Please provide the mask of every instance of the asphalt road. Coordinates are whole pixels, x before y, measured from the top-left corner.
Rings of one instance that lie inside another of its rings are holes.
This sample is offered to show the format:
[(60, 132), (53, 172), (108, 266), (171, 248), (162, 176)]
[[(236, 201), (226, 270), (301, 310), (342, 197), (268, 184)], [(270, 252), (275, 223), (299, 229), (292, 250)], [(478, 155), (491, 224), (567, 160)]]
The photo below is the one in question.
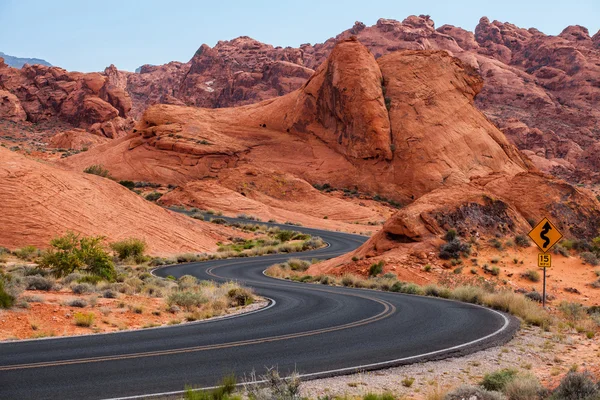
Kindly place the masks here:
[[(136, 331), (65, 338), (55, 338), (0, 344), (0, 399), (105, 399), (182, 391), (186, 385), (205, 387), (216, 385), (222, 377), (233, 372), (242, 378), (253, 370), (260, 374), (268, 367), (277, 366), (283, 375), (296, 370), (307, 379), (465, 354), (505, 342), (511, 338), (519, 324), (514, 318), (477, 306), (439, 299), (374, 291), (289, 282), (266, 277), (262, 273), (269, 265), (289, 259), (291, 255), (273, 255), (263, 257), (231, 259), (166, 267), (155, 271), (158, 276), (191, 274), (199, 278), (221, 281), (234, 279), (255, 289), (257, 293), (272, 300), (272, 304), (264, 310), (227, 319)], [(352, 250), (364, 242), (367, 238), (348, 234), (295, 227), (287, 227), (321, 236), (330, 247), (293, 255), (305, 259), (333, 257)]]

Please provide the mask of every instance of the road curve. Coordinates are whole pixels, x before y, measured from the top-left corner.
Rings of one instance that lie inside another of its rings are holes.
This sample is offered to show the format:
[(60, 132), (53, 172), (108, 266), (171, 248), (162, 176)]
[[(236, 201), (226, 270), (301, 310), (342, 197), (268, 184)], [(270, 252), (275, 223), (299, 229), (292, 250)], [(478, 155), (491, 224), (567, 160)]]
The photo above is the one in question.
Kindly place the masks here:
[[(508, 341), (519, 326), (517, 320), (501, 313), (473, 305), (432, 298), (366, 290), (289, 282), (266, 277), (262, 273), (269, 265), (289, 259), (290, 255), (272, 255), (263, 257), (231, 259), (171, 266), (154, 271), (159, 276), (191, 274), (199, 278), (221, 281), (234, 279), (255, 289), (257, 293), (273, 300), (272, 304), (264, 310), (227, 319), (145, 330), (64, 338), (55, 338), (0, 344), (0, 399), (95, 399), (122, 398), (181, 391), (187, 385), (203, 387), (214, 386), (223, 376), (233, 372), (240, 378), (254, 370), (260, 373), (267, 367), (277, 366), (282, 374), (296, 370), (308, 378), (333, 375), (465, 354)], [(342, 233), (286, 226), (323, 237), (329, 247), (293, 255), (305, 259), (334, 257), (354, 249), (365, 241), (364, 237)]]

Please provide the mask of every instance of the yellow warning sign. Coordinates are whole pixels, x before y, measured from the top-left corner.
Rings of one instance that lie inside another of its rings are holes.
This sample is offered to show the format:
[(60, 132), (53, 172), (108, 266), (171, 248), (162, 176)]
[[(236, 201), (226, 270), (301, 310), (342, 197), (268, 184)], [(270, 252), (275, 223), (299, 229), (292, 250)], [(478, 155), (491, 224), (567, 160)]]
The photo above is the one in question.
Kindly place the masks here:
[(543, 252), (546, 252), (552, 248), (563, 236), (557, 228), (546, 218), (544, 218), (529, 232), (529, 236)]
[(539, 253), (538, 256), (538, 266), (541, 268), (550, 268), (551, 266), (551, 254), (549, 253)]

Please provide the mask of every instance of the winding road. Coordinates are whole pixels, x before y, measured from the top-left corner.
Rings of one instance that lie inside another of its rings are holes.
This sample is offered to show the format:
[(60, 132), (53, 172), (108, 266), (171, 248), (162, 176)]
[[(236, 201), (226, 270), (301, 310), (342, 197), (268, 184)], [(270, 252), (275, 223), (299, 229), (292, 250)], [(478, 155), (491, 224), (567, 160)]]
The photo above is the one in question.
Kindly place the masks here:
[[(239, 258), (171, 266), (154, 271), (159, 276), (191, 274), (201, 279), (221, 281), (234, 279), (253, 288), (259, 294), (271, 299), (270, 306), (261, 310), (225, 319), (135, 331), (64, 338), (53, 338), (0, 344), (0, 399), (81, 399), (142, 398), (180, 392), (186, 385), (209, 387), (217, 384), (223, 376), (233, 373), (242, 378), (254, 370), (260, 375), (268, 367), (277, 366), (283, 375), (295, 370), (307, 379), (404, 364), (465, 354), (508, 341), (518, 327), (518, 321), (510, 316), (478, 306), (433, 298), (357, 289), (290, 282), (266, 277), (262, 272), (271, 265), (292, 257), (285, 254), (251, 258)], [(322, 237), (330, 245), (325, 248), (292, 255), (304, 259), (334, 257), (359, 247), (367, 238), (350, 234), (279, 225)]]

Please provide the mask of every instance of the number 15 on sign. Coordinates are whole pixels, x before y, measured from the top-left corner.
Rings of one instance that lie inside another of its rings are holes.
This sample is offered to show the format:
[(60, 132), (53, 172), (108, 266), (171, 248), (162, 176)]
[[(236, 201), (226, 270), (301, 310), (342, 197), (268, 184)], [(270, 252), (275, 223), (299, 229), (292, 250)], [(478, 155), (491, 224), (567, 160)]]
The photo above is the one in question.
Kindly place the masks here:
[(550, 268), (551, 266), (551, 254), (547, 253), (539, 253), (538, 256), (538, 267), (543, 268)]

